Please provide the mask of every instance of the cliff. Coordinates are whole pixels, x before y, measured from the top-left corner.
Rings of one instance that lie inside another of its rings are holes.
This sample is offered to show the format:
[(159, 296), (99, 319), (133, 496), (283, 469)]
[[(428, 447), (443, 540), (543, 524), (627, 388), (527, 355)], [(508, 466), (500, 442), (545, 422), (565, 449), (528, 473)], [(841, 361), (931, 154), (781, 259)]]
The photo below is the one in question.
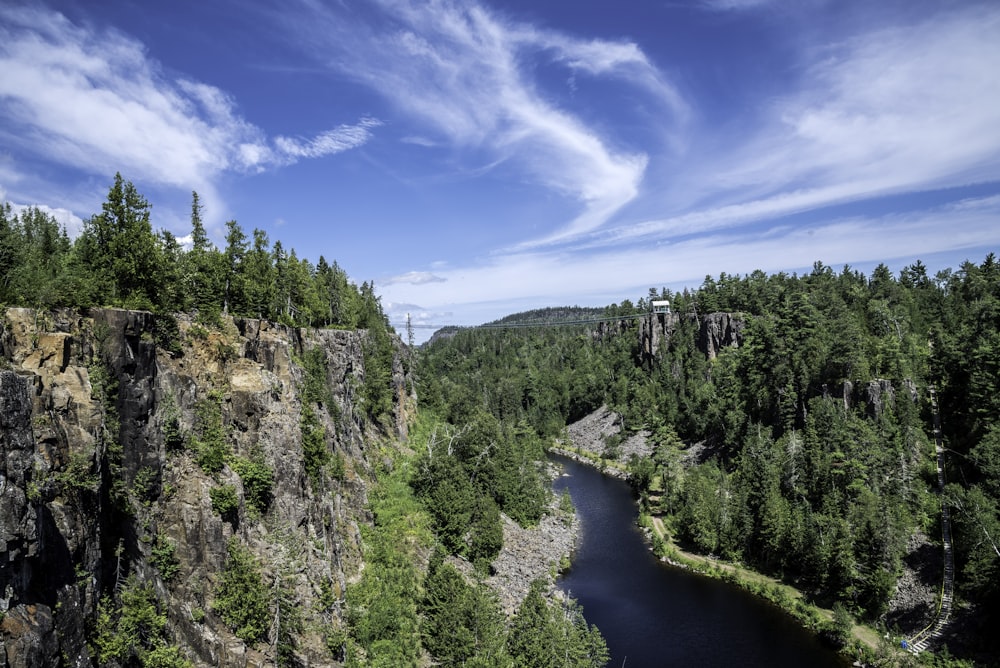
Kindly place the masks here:
[[(196, 665), (273, 666), (281, 637), (284, 662), (325, 666), (334, 662), (326, 641), (341, 628), (345, 588), (362, 569), (359, 526), (370, 521), (365, 507), (372, 467), (382, 443), (405, 437), (406, 416), (411, 405), (398, 341), (389, 374), (365, 374), (367, 332), (295, 329), (249, 319), (224, 319), (221, 328), (206, 328), (187, 319), (112, 309), (47, 312), (8, 308), (0, 321), (0, 666), (95, 665), (95, 639), (108, 603), (132, 581), (151, 585), (157, 608), (165, 618), (164, 643), (182, 648), (180, 656)], [(299, 613), (294, 622), (276, 617), (257, 643), (241, 641), (219, 615), (216, 604), (231, 538), (252, 553), (270, 597), (280, 598)], [(392, 385), (392, 414), (372, 418), (364, 391), (375, 376)], [(236, 504), (225, 508), (212, 493), (232, 487)]]
[[(724, 347), (738, 347), (742, 344), (745, 321), (743, 314), (735, 313), (717, 312), (699, 316), (691, 314), (683, 315), (675, 313), (651, 313), (638, 319), (638, 348), (642, 363), (652, 362), (657, 356), (662, 346), (667, 345), (683, 320), (693, 321), (698, 326), (697, 347), (710, 359), (714, 359)], [(598, 338), (621, 335), (629, 331), (632, 322), (631, 318), (617, 321), (602, 322), (596, 327), (595, 334)]]

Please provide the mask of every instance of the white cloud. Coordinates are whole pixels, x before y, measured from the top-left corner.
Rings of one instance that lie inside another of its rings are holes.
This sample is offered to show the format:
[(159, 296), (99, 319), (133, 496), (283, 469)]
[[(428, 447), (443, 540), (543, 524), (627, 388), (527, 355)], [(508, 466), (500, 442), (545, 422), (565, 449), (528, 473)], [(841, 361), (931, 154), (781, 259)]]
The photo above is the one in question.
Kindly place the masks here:
[[(71, 238), (78, 236), (83, 226), (83, 220), (68, 209), (62, 208), (54, 208), (44, 204), (36, 204), (28, 205), (11, 202), (11, 207), (14, 213), (19, 214), (24, 210), (31, 208), (37, 209), (55, 219), (66, 231)], [(5, 192), (0, 188), (0, 202), (5, 201)]]
[(376, 119), (366, 118), (356, 125), (342, 125), (333, 130), (325, 132), (310, 140), (297, 139), (280, 136), (275, 139), (275, 144), (280, 151), (291, 158), (317, 158), (342, 152), (363, 145), (371, 138), (370, 128), (378, 127), (382, 123)]
[(702, 0), (701, 5), (710, 10), (722, 12), (729, 11), (744, 11), (774, 4), (774, 0)]
[(390, 285), (400, 283), (408, 283), (414, 285), (420, 285), (429, 283), (442, 282), (448, 280), (429, 272), (412, 271), (407, 273), (391, 277), (382, 281), (381, 285)]
[(576, 240), (577, 250), (643, 240), (648, 243), (750, 225), (785, 216), (873, 198), (1000, 180), (1000, 81), (993, 71), (1000, 60), (1000, 10), (975, 6), (964, 11), (929, 17), (919, 24), (870, 31), (833, 45), (818, 45), (804, 71), (801, 88), (767, 105), (763, 121), (755, 128), (740, 128), (750, 139), (732, 138), (721, 153), (693, 150), (683, 169), (671, 175), (672, 184), (661, 208), (672, 213), (661, 218), (600, 230)]
[[(448, 282), (413, 285), (401, 283), (379, 286), (384, 300), (421, 303), (429, 310), (449, 310), (464, 314), (483, 311), (484, 304), (532, 303), (536, 305), (602, 303), (641, 296), (647, 287), (682, 283), (697, 286), (706, 274), (744, 274), (759, 269), (770, 272), (809, 268), (818, 259), (830, 266), (923, 259), (942, 254), (964, 257), (1000, 244), (1000, 226), (995, 224), (1000, 212), (1000, 198), (994, 197), (967, 201), (916, 214), (835, 220), (806, 229), (790, 225), (749, 233), (732, 230), (671, 243), (605, 249), (587, 253), (513, 253), (464, 267), (458, 267), (436, 272)], [(498, 306), (489, 317), (503, 315)]]
[(569, 110), (558, 106), (541, 92), (532, 63), (539, 60), (560, 63), (578, 73), (622, 79), (662, 101), (676, 122), (687, 112), (679, 95), (665, 82), (634, 42), (583, 40), (509, 21), (474, 3), (439, 0), (430, 3), (386, 0), (380, 3), (391, 28), (365, 26), (344, 19), (334, 8), (303, 3), (304, 15), (287, 11), (281, 18), (300, 41), (307, 34), (316, 57), (382, 94), (404, 113), (444, 136), (453, 146), (492, 153), (496, 161), (520, 167), (534, 181), (578, 203), (582, 212), (553, 234), (532, 244), (550, 243), (597, 228), (637, 196), (649, 157), (642, 152), (615, 147), (607, 136)]
[(378, 121), (364, 118), (357, 126), (341, 126), (307, 140), (280, 137), (271, 143), (262, 130), (240, 116), (235, 101), (221, 89), (196, 81), (171, 78), (138, 41), (113, 30), (77, 26), (60, 14), (38, 8), (7, 8), (0, 9), (0, 99), (5, 121), (0, 129), (1, 140), (54, 162), (104, 176), (120, 171), (134, 178), (170, 186), (201, 189), (225, 171), (251, 172), (292, 163), (301, 158), (325, 156), (360, 145), (370, 137), (369, 131)]
[(803, 74), (803, 88), (772, 103), (768, 118), (752, 140), (707, 161), (694, 171), (691, 180), (700, 180), (699, 194), (754, 205), (785, 199), (790, 202), (803, 194), (815, 200), (810, 206), (899, 192), (942, 188), (1000, 179), (1000, 79), (994, 73), (1000, 58), (1000, 9), (982, 6), (930, 17), (918, 24), (867, 32), (838, 44), (823, 47), (814, 54), (815, 63)]

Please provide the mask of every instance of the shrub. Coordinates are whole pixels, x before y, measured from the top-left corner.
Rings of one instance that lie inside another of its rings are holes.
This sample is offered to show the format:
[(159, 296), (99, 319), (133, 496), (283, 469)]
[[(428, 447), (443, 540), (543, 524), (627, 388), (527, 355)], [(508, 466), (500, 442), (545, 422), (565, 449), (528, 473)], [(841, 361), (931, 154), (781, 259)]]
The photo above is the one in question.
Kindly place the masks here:
[(219, 584), (215, 591), (214, 609), (239, 638), (248, 643), (253, 643), (263, 638), (268, 629), (270, 619), (268, 601), (259, 565), (250, 551), (234, 537), (229, 540), (227, 548), (228, 558)]
[(152, 554), (151, 561), (160, 573), (163, 580), (168, 582), (174, 578), (179, 570), (179, 561), (176, 555), (176, 545), (159, 534), (152, 550)]
[(221, 471), (230, 453), (226, 431), (222, 421), (221, 403), (222, 397), (220, 393), (213, 392), (207, 400), (199, 402), (196, 408), (196, 427), (197, 437), (192, 441), (197, 454), (196, 458), (199, 465), (205, 472), (214, 475)]
[(225, 519), (233, 520), (238, 512), (239, 500), (235, 487), (227, 484), (211, 488), (209, 492), (213, 511), (217, 513)]
[(265, 512), (269, 506), (272, 498), (272, 488), (274, 481), (273, 470), (264, 463), (262, 456), (258, 456), (251, 459), (238, 458), (232, 463), (233, 468), (239, 475), (243, 484), (245, 498), (248, 506), (259, 515)]

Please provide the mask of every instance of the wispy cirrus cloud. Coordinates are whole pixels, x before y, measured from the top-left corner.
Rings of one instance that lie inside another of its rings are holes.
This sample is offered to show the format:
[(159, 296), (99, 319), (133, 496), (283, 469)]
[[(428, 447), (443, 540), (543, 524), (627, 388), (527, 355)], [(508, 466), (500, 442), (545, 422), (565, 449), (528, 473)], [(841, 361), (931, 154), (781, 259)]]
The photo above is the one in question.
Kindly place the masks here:
[(137, 40), (114, 30), (76, 25), (61, 14), (41, 8), (11, 7), (0, 9), (0, 100), (7, 122), (0, 132), (0, 140), (48, 160), (104, 176), (119, 170), (135, 177), (165, 185), (184, 187), (209, 185), (220, 172), (253, 172), (349, 150), (366, 142), (378, 121), (366, 117), (354, 125), (342, 125), (310, 139), (280, 137), (270, 140), (261, 129), (241, 116), (235, 100), (217, 87), (184, 78), (170, 76)]
[(342, 125), (332, 130), (323, 133), (312, 139), (291, 138), (282, 136), (277, 137), (274, 143), (280, 153), (291, 158), (317, 158), (342, 152), (363, 145), (372, 137), (370, 129), (382, 125), (381, 121), (371, 118), (365, 118), (355, 125)]
[(422, 127), (421, 137), (432, 130), (454, 147), (493, 154), (491, 162), (519, 166), (526, 178), (578, 203), (580, 215), (526, 246), (549, 244), (598, 228), (638, 195), (648, 160), (646, 152), (617, 146), (611, 136), (584, 121), (580, 115), (555, 103), (543, 93), (533, 66), (538, 62), (557, 63), (580, 76), (611, 77), (629, 84), (637, 91), (658, 101), (674, 122), (681, 122), (688, 111), (681, 97), (648, 60), (637, 45), (628, 41), (583, 40), (509, 20), (475, 2), (385, 0), (377, 4), (382, 14), (362, 24), (336, 7), (302, 3), (302, 11), (284, 12), (280, 20), (300, 38), (304, 34), (315, 58), (379, 93)]
[(385, 300), (426, 304), (429, 310), (452, 310), (458, 313), (480, 313), (483, 305), (493, 304), (490, 319), (514, 305), (513, 310), (553, 304), (579, 304), (583, 298), (597, 305), (640, 295), (650, 286), (699, 284), (706, 274), (714, 275), (720, 270), (739, 275), (759, 269), (769, 272), (808, 269), (818, 259), (831, 266), (886, 262), (908, 263), (935, 254), (949, 254), (953, 256), (1000, 244), (1000, 226), (995, 225), (1000, 209), (999, 197), (972, 198), (917, 213), (837, 218), (807, 228), (786, 224), (752, 231), (727, 229), (670, 243), (604, 248), (599, 252), (522, 252), (437, 272), (446, 282), (420, 285), (401, 283), (381, 287)]
[(918, 24), (870, 30), (843, 41), (815, 48), (802, 72), (802, 86), (765, 106), (763, 117), (747, 139), (726, 144), (726, 153), (708, 153), (688, 164), (664, 209), (675, 213), (656, 219), (605, 229), (579, 240), (579, 248), (677, 237), (751, 225), (776, 218), (889, 195), (1000, 181), (1000, 81), (992, 70), (1000, 60), (1000, 10), (981, 6), (929, 18)]

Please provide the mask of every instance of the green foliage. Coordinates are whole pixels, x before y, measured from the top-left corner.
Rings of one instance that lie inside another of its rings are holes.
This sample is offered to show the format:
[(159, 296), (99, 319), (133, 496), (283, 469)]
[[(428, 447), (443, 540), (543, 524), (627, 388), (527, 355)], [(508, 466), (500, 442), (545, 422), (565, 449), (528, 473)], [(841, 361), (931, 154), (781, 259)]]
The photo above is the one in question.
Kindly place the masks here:
[(826, 634), (837, 647), (842, 647), (848, 643), (853, 636), (853, 628), (854, 620), (846, 606), (839, 602), (833, 606), (833, 618), (828, 629)]
[(166, 613), (160, 609), (152, 584), (140, 584), (134, 576), (130, 576), (121, 591), (118, 603), (105, 595), (99, 603), (94, 642), (97, 658), (102, 666), (113, 663), (124, 665), (135, 664), (149, 668), (182, 668), (190, 665), (176, 648), (168, 646), (165, 638), (167, 622)]
[(482, 583), (468, 584), (458, 570), (443, 561), (443, 552), (439, 550), (432, 556), (424, 584), (425, 594), (419, 605), (423, 617), (421, 635), (425, 649), (442, 665), (454, 666), (471, 665), (496, 666), (509, 665), (510, 659), (505, 650), (505, 625), (496, 595)]
[(179, 648), (161, 645), (156, 647), (146, 654), (143, 664), (144, 668), (188, 668), (192, 666), (191, 662), (184, 658)]
[(102, 212), (85, 222), (81, 237), (86, 238), (88, 253), (87, 264), (91, 271), (104, 278), (93, 277), (101, 282), (102, 292), (111, 296), (112, 303), (130, 308), (151, 309), (155, 303), (159, 273), (162, 268), (159, 245), (150, 223), (150, 205), (138, 192), (132, 183), (125, 180), (117, 173), (106, 202), (102, 206)]
[(185, 444), (185, 435), (181, 427), (180, 420), (180, 411), (175, 398), (170, 392), (165, 397), (162, 403), (162, 431), (164, 439), (164, 445), (168, 452), (175, 452), (183, 449)]
[(151, 558), (151, 562), (158, 571), (165, 582), (169, 582), (176, 576), (180, 569), (179, 561), (176, 555), (176, 544), (160, 534), (157, 537), (152, 549)]
[(346, 594), (348, 636), (346, 644), (349, 663), (364, 657), (369, 665), (388, 666), (414, 665), (420, 652), (417, 610), (419, 596), (418, 577), (414, 565), (418, 551), (426, 550), (433, 542), (427, 516), (407, 484), (408, 466), (405, 462), (397, 462), (392, 471), (381, 474), (369, 500), (375, 520), (372, 530), (363, 530), (366, 567), (359, 581), (349, 586)]
[(300, 420), (304, 465), (311, 482), (315, 486), (319, 484), (324, 467), (331, 461), (330, 453), (327, 446), (325, 431), (312, 407), (304, 403)]
[(131, 492), (142, 504), (148, 506), (157, 494), (159, 485), (157, 480), (158, 476), (157, 471), (148, 466), (144, 466), (137, 471), (133, 479), (131, 487)]
[(236, 489), (233, 485), (227, 484), (213, 487), (209, 491), (210, 498), (213, 511), (217, 513), (225, 519), (230, 520), (234, 520), (238, 514), (239, 504), (239, 498)]
[(560, 496), (559, 507), (561, 513), (568, 518), (575, 516), (575, 508), (568, 490), (564, 489)]
[(272, 469), (264, 462), (262, 454), (259, 453), (249, 459), (238, 457), (233, 460), (232, 467), (240, 477), (243, 485), (244, 494), (248, 508), (257, 514), (263, 514), (269, 506), (272, 499), (272, 489), (274, 482), (274, 474)]
[(341, 481), (345, 480), (346, 473), (345, 458), (340, 452), (335, 452), (327, 464), (327, 470), (330, 476), (334, 480)]
[[(385, 424), (391, 417), (393, 406), (392, 369), (394, 350), (387, 328), (382, 321), (374, 316), (370, 319), (374, 320), (368, 333), (368, 337), (363, 347), (364, 363), (364, 381), (361, 391), (366, 413), (373, 422)], [(372, 295), (371, 300), (377, 304), (377, 300)]]
[(56, 474), (55, 479), (62, 489), (77, 492), (96, 492), (98, 488), (99, 476), (93, 469), (93, 454), (78, 450), (74, 450), (70, 455), (69, 461), (62, 470)]
[[(251, 241), (235, 221), (227, 222), (226, 247), (221, 251), (210, 242), (202, 218), (203, 208), (197, 193), (192, 193), (191, 222), (192, 248), (185, 251), (170, 231), (153, 232), (150, 205), (131, 183), (117, 173), (99, 213), (84, 221), (82, 233), (72, 242), (63, 227), (49, 214), (31, 206), (16, 215), (10, 203), (0, 203), (0, 304), (46, 308), (61, 306), (79, 307), (104, 305), (151, 310), (162, 313), (196, 310), (199, 322), (218, 327), (221, 314), (265, 318), (299, 326), (333, 326), (389, 330), (371, 284), (357, 288), (338, 265), (320, 257), (316, 266), (275, 242), (273, 249), (265, 232), (254, 229)], [(154, 338), (158, 346), (175, 355), (182, 351), (172, 316), (160, 316)], [(192, 328), (193, 337), (205, 332), (204, 328)]]
[(526, 428), (506, 429), (490, 415), (481, 412), (461, 430), (453, 430), (439, 423), (428, 431), (426, 424), (414, 438), (415, 442), (423, 441), (423, 453), (416, 463), (416, 471), (411, 483), (416, 495), (424, 501), (435, 522), (435, 533), (450, 553), (466, 557), (483, 570), (498, 554), (502, 544), (501, 510), (524, 525), (537, 522), (547, 504), (547, 496), (537, 462), (541, 454), (536, 437)]
[[(647, 511), (657, 514), (687, 547), (741, 561), (758, 570), (794, 579), (828, 606), (840, 600), (863, 619), (883, 619), (908, 538), (933, 510), (932, 484), (926, 387), (936, 383), (948, 447), (960, 454), (950, 462), (949, 480), (964, 480), (948, 494), (956, 527), (956, 556), (964, 594), (1000, 611), (1000, 557), (994, 547), (999, 529), (1000, 459), (1000, 402), (996, 388), (1000, 362), (1000, 265), (992, 254), (980, 266), (969, 262), (931, 279), (919, 262), (894, 277), (883, 264), (868, 277), (846, 266), (839, 273), (817, 262), (810, 273), (707, 277), (699, 290), (676, 295), (649, 293), (671, 299), (674, 313), (649, 324), (664, 325), (655, 351), (634, 320), (594, 328), (562, 327), (460, 330), (425, 347), (420, 356), (421, 406), (450, 426), (422, 458), (412, 484), (427, 503), (444, 544), (456, 554), (468, 554), (468, 535), (457, 528), (458, 521), (471, 523), (473, 499), (487, 495), (512, 517), (518, 514), (517, 483), (537, 455), (519, 430), (526, 424), (536, 437), (560, 435), (564, 425), (605, 403), (622, 418), (623, 435), (645, 429), (654, 448), (651, 458), (634, 458), (629, 469)], [(728, 312), (739, 345), (707, 353), (706, 335), (724, 321), (703, 314)], [(626, 301), (605, 310), (609, 317), (633, 314), (637, 307)], [(501, 426), (486, 426), (484, 411)]]
[(328, 365), (323, 347), (315, 347), (305, 351), (299, 361), (305, 372), (303, 381), (302, 398), (305, 403), (316, 404), (329, 408), (333, 405), (333, 397), (328, 382)]
[(508, 648), (514, 659), (514, 665), (520, 668), (565, 667), (594, 667), (603, 666), (607, 663), (609, 656), (605, 642), (596, 627), (586, 624), (581, 609), (573, 600), (566, 600), (560, 605), (549, 605), (543, 597), (544, 582), (537, 580), (532, 583), (527, 596), (519, 608), (513, 622), (508, 639)]
[(198, 402), (195, 408), (196, 419), (195, 426), (195, 432), (190, 442), (195, 452), (198, 465), (208, 474), (218, 474), (226, 463), (231, 451), (226, 430), (223, 424), (221, 402), (222, 404), (222, 394), (213, 391), (208, 398)]
[(161, 348), (172, 356), (179, 356), (182, 352), (182, 344), (180, 332), (176, 317), (171, 314), (159, 314), (154, 321), (154, 340), (157, 346)]
[(234, 536), (229, 541), (227, 548), (228, 557), (218, 585), (215, 591), (215, 598), (212, 605), (213, 609), (233, 631), (238, 637), (248, 643), (253, 643), (263, 639), (268, 630), (270, 617), (267, 593), (263, 583), (260, 566), (248, 548), (240, 543)]

